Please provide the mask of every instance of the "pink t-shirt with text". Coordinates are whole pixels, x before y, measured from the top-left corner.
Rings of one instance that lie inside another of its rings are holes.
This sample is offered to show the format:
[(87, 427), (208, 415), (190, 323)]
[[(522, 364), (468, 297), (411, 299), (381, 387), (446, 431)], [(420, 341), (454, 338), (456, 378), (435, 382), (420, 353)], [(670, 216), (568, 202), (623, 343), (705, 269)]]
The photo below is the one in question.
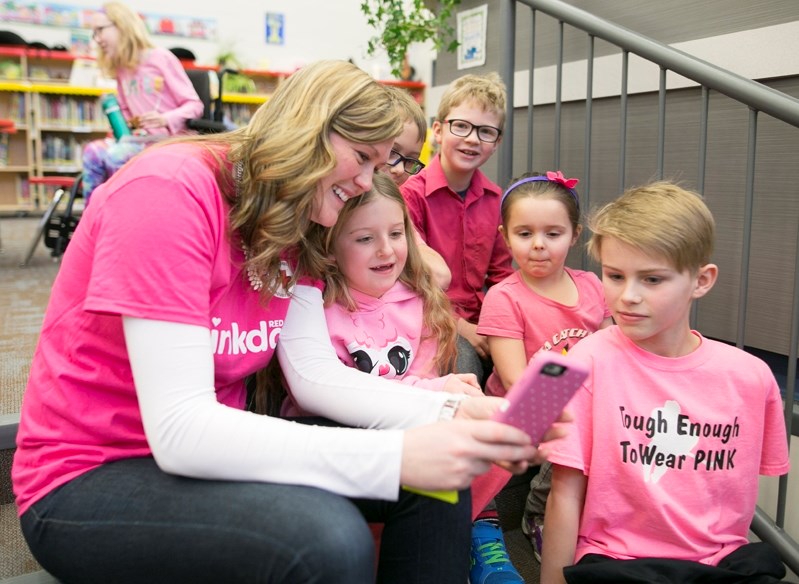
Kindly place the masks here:
[[(490, 289), (484, 301), (477, 330), (482, 335), (519, 339), (523, 341), (527, 361), (539, 351), (552, 350), (567, 353), (577, 342), (598, 330), (603, 321), (611, 315), (605, 302), (602, 284), (593, 272), (564, 268), (577, 288), (578, 302), (573, 306), (568, 306), (538, 294), (527, 285), (518, 271)], [(487, 381), (486, 394), (504, 396), (506, 391), (495, 369)]]
[(168, 321), (207, 327), (211, 332), (217, 400), (240, 410), (245, 404), (244, 377), (264, 366), (272, 356), (289, 302), (287, 298), (275, 296), (265, 308), (242, 273), (243, 251), (232, 244), (228, 226), (228, 208), (201, 148), (183, 144), (148, 149), (96, 190), (65, 255), (54, 285), (24, 399), (12, 477), (20, 514), (54, 488), (107, 461), (151, 454), (143, 429), (122, 329), (122, 316)]
[(701, 345), (689, 355), (670, 359), (644, 351), (623, 335), (618, 326), (610, 326), (584, 339), (570, 353), (569, 358), (587, 363), (591, 375), (567, 407), (576, 419), (568, 437), (554, 443), (550, 462), (582, 470), (587, 477), (587, 488), (579, 529), (575, 561), (592, 552), (620, 559), (659, 557), (694, 561), (714, 565), (746, 542), (758, 495), (758, 475), (782, 475), (789, 470), (787, 440), (780, 393), (772, 372), (763, 361), (732, 346), (700, 337)]
[(165, 48), (154, 47), (145, 51), (139, 65), (133, 70), (121, 70), (117, 76), (117, 95), (123, 115), (129, 120), (133, 117), (154, 111), (163, 114), (166, 120), (166, 127), (149, 129), (146, 133), (156, 135), (173, 135), (187, 132), (186, 120), (202, 117), (204, 106), (181, 63), (173, 53)]

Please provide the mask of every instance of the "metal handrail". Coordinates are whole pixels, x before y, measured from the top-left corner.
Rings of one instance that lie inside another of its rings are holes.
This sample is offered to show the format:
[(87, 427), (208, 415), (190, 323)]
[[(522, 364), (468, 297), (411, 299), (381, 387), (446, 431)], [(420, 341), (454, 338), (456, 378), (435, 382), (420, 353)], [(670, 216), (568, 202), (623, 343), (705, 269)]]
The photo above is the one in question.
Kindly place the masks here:
[(799, 573), (799, 545), (759, 507), (757, 507), (750, 527), (753, 533), (762, 541), (767, 541), (773, 545), (780, 554), (785, 564), (795, 573)]
[(681, 75), (728, 96), (751, 107), (795, 126), (799, 127), (799, 100), (737, 74), (692, 56), (684, 52), (654, 40), (622, 26), (600, 18), (588, 12), (559, 0), (517, 0), (533, 9), (543, 12), (591, 35), (595, 36)]
[[(744, 347), (753, 206), (758, 113), (762, 112), (799, 129), (799, 100), (791, 96), (697, 58), (559, 0), (500, 0), (500, 20), (503, 33), (499, 71), (507, 87), (508, 95), (514, 96), (516, 25), (516, 5), (525, 5), (532, 10), (531, 48), (529, 69), (528, 118), (528, 166), (532, 166), (533, 128), (536, 12), (541, 11), (557, 20), (557, 85), (555, 95), (555, 162), (560, 160), (561, 71), (563, 66), (563, 25), (567, 24), (586, 33), (588, 37), (586, 108), (584, 196), (588, 201), (591, 164), (592, 89), (595, 39), (601, 39), (618, 47), (621, 53), (620, 122), (619, 193), (625, 189), (627, 119), (627, 83), (630, 53), (647, 60), (660, 67), (658, 110), (657, 177), (663, 177), (667, 72), (672, 71), (699, 84), (701, 88), (698, 176), (699, 192), (704, 192), (706, 174), (708, 101), (710, 90), (723, 94), (749, 108), (744, 211), (736, 346)], [(762, 539), (776, 545), (786, 564), (795, 572), (799, 572), (799, 546), (783, 529), (787, 498), (787, 475), (779, 478), (779, 489), (775, 522), (758, 507), (751, 529)], [(785, 421), (789, 436), (799, 434), (793, 400), (796, 391), (797, 357), (799, 342), (799, 237), (795, 257), (794, 287), (785, 404)], [(512, 161), (513, 127), (511, 122), (505, 133), (505, 145), (499, 150), (498, 175), (501, 184), (507, 184), (513, 175)], [(514, 104), (509, 100), (506, 118), (513, 121)], [(696, 319), (694, 306), (692, 322)]]

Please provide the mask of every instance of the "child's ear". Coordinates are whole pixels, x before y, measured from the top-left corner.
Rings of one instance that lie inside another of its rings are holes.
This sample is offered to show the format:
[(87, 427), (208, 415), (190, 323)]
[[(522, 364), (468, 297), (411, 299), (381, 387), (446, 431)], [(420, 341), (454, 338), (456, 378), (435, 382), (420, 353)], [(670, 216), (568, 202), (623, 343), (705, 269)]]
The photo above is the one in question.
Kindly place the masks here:
[(501, 226), (498, 226), (498, 230), (502, 236), (507, 246), (510, 247), (510, 245), (508, 237), (503, 225), (499, 225)]
[(434, 120), (431, 128), (432, 132), (432, 137), (437, 145), (441, 145), (441, 137), (443, 129), (443, 124), (438, 120)]
[(571, 243), (571, 246), (574, 246), (578, 240), (582, 232), (582, 225), (578, 224), (575, 229)]
[(696, 276), (696, 285), (692, 297), (694, 299), (698, 299), (704, 296), (713, 288), (718, 276), (718, 266), (714, 264), (707, 264), (701, 267), (700, 267)]

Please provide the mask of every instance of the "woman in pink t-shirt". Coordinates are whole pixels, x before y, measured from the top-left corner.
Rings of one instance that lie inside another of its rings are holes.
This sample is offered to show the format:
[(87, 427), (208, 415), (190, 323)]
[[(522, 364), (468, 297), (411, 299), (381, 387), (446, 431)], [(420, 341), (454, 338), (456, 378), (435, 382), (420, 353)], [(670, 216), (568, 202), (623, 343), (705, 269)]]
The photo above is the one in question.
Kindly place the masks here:
[(179, 60), (169, 50), (154, 46), (149, 38), (145, 24), (140, 16), (124, 4), (117, 2), (109, 2), (103, 5), (103, 9), (92, 16), (93, 39), (99, 48), (98, 63), (104, 74), (117, 80), (117, 97), (122, 115), (137, 135), (131, 139), (124, 138), (119, 141), (111, 137), (90, 142), (83, 148), (83, 194), (87, 201), (95, 188), (154, 140), (187, 132), (187, 120), (202, 117), (204, 106)]
[[(345, 202), (370, 190), (375, 172), (385, 164), (402, 122), (390, 92), (367, 74), (347, 62), (325, 61), (305, 66), (284, 81), (246, 127), (226, 134), (190, 137), (149, 147), (97, 189), (63, 258), (48, 306), (23, 403), (12, 477), (23, 533), (38, 563), (64, 582), (370, 582), (409, 582), (464, 583), (469, 531), (469, 497), (452, 506), (399, 487), (432, 490), (464, 489), (495, 460), (508, 461), (516, 471), (541, 458), (525, 433), (487, 419), (502, 400), (425, 391), (369, 376), (340, 363), (330, 345), (318, 282), (325, 256), (305, 239), (311, 225), (333, 226)], [(276, 354), (297, 401), (346, 428), (308, 426), (245, 411), (245, 379), (268, 364)], [(378, 566), (368, 521), (384, 523)]]

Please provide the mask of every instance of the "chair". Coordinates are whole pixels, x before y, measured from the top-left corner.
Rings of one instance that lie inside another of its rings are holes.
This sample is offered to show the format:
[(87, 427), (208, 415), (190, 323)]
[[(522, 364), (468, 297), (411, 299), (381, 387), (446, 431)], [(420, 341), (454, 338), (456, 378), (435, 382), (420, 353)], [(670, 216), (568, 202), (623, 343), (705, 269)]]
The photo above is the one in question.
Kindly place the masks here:
[(187, 121), (187, 127), (203, 134), (224, 132), (228, 129), (223, 122), (222, 91), (222, 77), (229, 71), (224, 68), (216, 74), (219, 89), (216, 98), (212, 99), (210, 71), (206, 69), (197, 69), (194, 64), (196, 59), (195, 55), (191, 50), (181, 47), (173, 47), (169, 49), (181, 62), (187, 74), (204, 106), (203, 117)]
[(186, 72), (204, 106), (203, 118), (190, 119), (187, 123), (187, 127), (203, 134), (221, 133), (229, 129), (223, 121), (222, 84), (223, 76), (232, 70), (224, 69), (216, 73), (219, 88), (217, 97), (211, 99), (211, 86), (210, 71), (199, 69), (187, 69)]
[[(75, 176), (54, 176), (30, 177), (29, 181), (31, 185), (37, 184), (56, 187), (54, 194), (38, 225), (23, 261), (20, 264), (21, 268), (27, 266), (36, 250), (39, 242), (44, 237), (45, 245), (50, 248), (52, 257), (56, 259), (62, 255), (67, 246), (78, 221), (73, 208), (75, 200), (81, 193), (81, 185), (82, 173)], [(60, 215), (54, 215), (66, 192), (69, 192), (65, 212)]]
[[(75, 177), (61, 176), (31, 177), (30, 183), (55, 186), (56, 190), (50, 203), (42, 218), (26, 255), (20, 265), (27, 266), (35, 251), (40, 239), (44, 238), (45, 246), (51, 249), (51, 256), (56, 259), (61, 258), (77, 225), (79, 218), (74, 211), (74, 204), (77, 197), (81, 196), (81, 186), (82, 174)], [(203, 117), (189, 120), (186, 126), (202, 134), (220, 133), (228, 129), (223, 121), (222, 96), (222, 77), (231, 70), (224, 69), (217, 73), (220, 89), (216, 98), (212, 100), (210, 84), (209, 71), (196, 69), (186, 69), (187, 74), (204, 106)], [(54, 214), (67, 191), (69, 193), (65, 210), (62, 214)]]

